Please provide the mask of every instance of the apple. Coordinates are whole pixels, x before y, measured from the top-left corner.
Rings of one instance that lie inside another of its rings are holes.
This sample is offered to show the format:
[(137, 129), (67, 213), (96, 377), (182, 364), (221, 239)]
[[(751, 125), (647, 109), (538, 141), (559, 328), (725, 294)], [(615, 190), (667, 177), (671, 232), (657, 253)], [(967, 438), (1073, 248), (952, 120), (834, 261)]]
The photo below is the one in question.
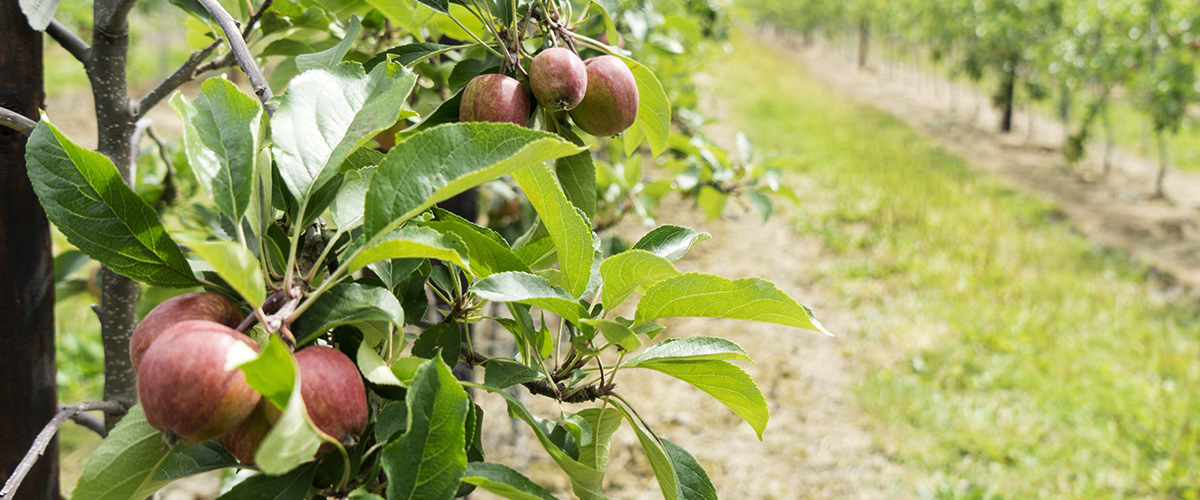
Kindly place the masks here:
[(358, 369), (352, 360), (340, 351), (326, 346), (312, 346), (299, 351), (295, 355), (301, 378), (301, 394), (311, 420), (323, 432), (342, 442), (346, 442), (347, 438), (362, 433), (366, 426), (369, 417), (366, 396), (366, 390)]
[(233, 329), (215, 322), (202, 320), (187, 320), (171, 326), (144, 352), (138, 372), (138, 394), (148, 423), (156, 429), (179, 436), (185, 443), (192, 445), (224, 435), (238, 426), (254, 409), (261, 397), (246, 381), (243, 373), (237, 366), (256, 357), (259, 347), (252, 339)]
[(609, 55), (605, 55), (588, 59), (585, 63), (587, 70), (587, 90), (581, 103), (569, 112), (574, 123), (588, 133), (598, 137), (611, 136), (621, 133), (633, 124), (637, 115), (639, 97), (635, 78), (626, 64), (619, 58)]
[(459, 110), (461, 122), (505, 122), (525, 126), (529, 121), (531, 110), (531, 104), (528, 92), (520, 82), (513, 78), (499, 74), (487, 74), (477, 76), (469, 82), (463, 92)]
[(556, 110), (571, 110), (583, 100), (587, 86), (587, 70), (582, 60), (571, 50), (559, 46), (545, 50), (533, 58), (529, 72), (529, 80), (533, 95), (543, 104)]
[(255, 465), (254, 457), (264, 438), (280, 415), (279, 410), (264, 397), (245, 419), (229, 433), (219, 437), (218, 442), (239, 460), (243, 465)]
[(157, 306), (146, 315), (135, 329), (131, 336), (129, 350), (134, 370), (138, 370), (145, 352), (164, 331), (180, 322), (190, 320), (208, 320), (230, 327), (236, 327), (245, 316), (234, 302), (220, 294), (208, 292), (194, 292), (170, 298)]

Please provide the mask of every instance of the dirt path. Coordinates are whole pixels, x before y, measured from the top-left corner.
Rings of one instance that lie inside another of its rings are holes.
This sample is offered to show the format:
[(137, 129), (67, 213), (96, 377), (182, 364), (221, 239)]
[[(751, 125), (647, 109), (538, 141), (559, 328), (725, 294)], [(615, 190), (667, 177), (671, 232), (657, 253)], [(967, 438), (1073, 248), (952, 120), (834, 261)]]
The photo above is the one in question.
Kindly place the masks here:
[(803, 49), (797, 40), (775, 36), (771, 41), (789, 47), (795, 59), (808, 67), (813, 75), (849, 97), (885, 111), (931, 138), (935, 143), (981, 169), (1000, 174), (1016, 186), (1059, 205), (1077, 228), (1099, 243), (1124, 252), (1155, 269), (1167, 285), (1180, 284), (1194, 295), (1200, 295), (1200, 195), (1200, 177), (1170, 169), (1165, 180), (1166, 200), (1149, 199), (1157, 164), (1119, 150), (1114, 155), (1112, 174), (1104, 178), (1100, 145), (1092, 145), (1085, 161), (1070, 171), (1058, 150), (1064, 131), (1058, 122), (1022, 114), (1013, 118), (1017, 129), (1009, 134), (996, 134), (997, 115), (984, 96), (936, 77), (895, 70), (883, 63), (860, 70), (854, 69), (853, 63), (829, 50)]

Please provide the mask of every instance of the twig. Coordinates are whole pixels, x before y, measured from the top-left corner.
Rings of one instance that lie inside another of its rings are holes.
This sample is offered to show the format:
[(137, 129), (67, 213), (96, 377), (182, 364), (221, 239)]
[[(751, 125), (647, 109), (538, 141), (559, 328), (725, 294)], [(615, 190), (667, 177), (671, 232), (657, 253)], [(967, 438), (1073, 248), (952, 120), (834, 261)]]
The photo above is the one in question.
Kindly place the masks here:
[(87, 68), (90, 66), (91, 56), (91, 47), (67, 27), (56, 20), (52, 20), (45, 32)]
[(102, 410), (110, 414), (124, 414), (129, 409), (123, 404), (116, 401), (93, 401), (78, 403), (60, 408), (59, 412), (50, 420), (36, 438), (28, 451), (0, 491), (0, 499), (11, 499), (25, 477), (48, 446), (59, 429), (66, 420), (84, 411)]
[[(96, 433), (102, 438), (108, 436), (108, 430), (103, 420), (97, 417), (87, 413), (76, 413), (69, 418), (77, 424)], [(64, 405), (60, 405), (60, 411), (67, 407)]]
[(36, 126), (36, 122), (16, 112), (0, 106), (0, 125), (7, 127), (27, 136), (31, 135)]
[(267, 103), (273, 96), (262, 72), (255, 61), (239, 31), (236, 23), (230, 14), (215, 0), (197, 0), (219, 24), (225, 34), (234, 55), (239, 65), (247, 76), (255, 92), (269, 115), (273, 114), (276, 107)]
[(162, 182), (162, 191), (158, 199), (154, 205), (156, 209), (160, 209), (171, 203), (177, 195), (177, 191), (174, 182), (175, 169), (167, 151), (164, 140), (157, 132), (153, 126), (147, 128), (147, 134), (156, 145), (158, 150), (160, 159), (163, 161), (166, 167), (166, 173)]
[(175, 71), (133, 105), (132, 114), (135, 120), (143, 116), (176, 89), (185, 83), (192, 80), (201, 73), (198, 69), (203, 61), (208, 58), (218, 45), (222, 43), (224, 39), (216, 39), (207, 47), (192, 52), (184, 63)]
[(247, 22), (242, 32), (242, 39), (248, 39), (255, 25), (265, 13), (265, 12), (272, 4), (274, 0), (265, 0), (256, 12), (253, 13)]

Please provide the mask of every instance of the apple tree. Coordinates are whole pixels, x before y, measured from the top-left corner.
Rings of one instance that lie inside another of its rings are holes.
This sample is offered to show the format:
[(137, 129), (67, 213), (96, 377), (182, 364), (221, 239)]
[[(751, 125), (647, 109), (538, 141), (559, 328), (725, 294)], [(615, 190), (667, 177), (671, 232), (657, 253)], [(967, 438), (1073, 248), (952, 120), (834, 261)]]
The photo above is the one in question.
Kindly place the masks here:
[[(475, 398), (501, 398), (512, 417), (523, 421), (581, 499), (602, 498), (610, 437), (626, 425), (642, 446), (664, 498), (715, 498), (716, 491), (694, 456), (654, 432), (655, 416), (639, 412), (622, 395), (652, 389), (637, 373), (649, 370), (685, 381), (724, 404), (762, 436), (769, 416), (763, 394), (737, 363), (751, 356), (729, 339), (664, 334), (670, 317), (728, 318), (824, 332), (810, 311), (763, 278), (736, 279), (676, 269), (675, 263), (710, 235), (676, 225), (659, 225), (631, 245), (604, 244), (600, 219), (634, 211), (649, 219), (651, 202), (671, 190), (690, 194), (713, 217), (733, 198), (768, 216), (773, 193), (789, 196), (776, 171), (758, 165), (744, 137), (736, 158), (700, 136), (670, 101), (683, 95), (648, 66), (684, 56), (679, 37), (711, 37), (711, 6), (681, 8), (670, 2), (574, 2), (563, 0), (288, 1), (234, 6), (241, 25), (218, 0), (180, 1), (213, 36), (172, 76), (141, 99), (129, 99), (121, 69), (100, 55), (126, 50), (98, 25), (90, 47), (49, 20), (54, 7), (26, 13), (83, 62), (104, 105), (99, 151), (83, 149), (53, 124), (53, 115), (13, 125), (29, 132), (25, 155), (28, 177), (49, 219), (79, 251), (106, 266), (106, 283), (130, 283), (111, 297), (129, 302), (141, 286), (182, 290), (137, 322), (127, 314), (103, 338), (115, 358), (105, 367), (137, 382), (106, 393), (103, 405), (71, 407), (109, 411), (111, 431), (85, 467), (74, 498), (141, 499), (173, 481), (199, 472), (233, 467), (257, 471), (221, 498), (455, 498), (480, 488), (509, 499), (553, 498), (521, 472), (489, 460), (480, 434), (485, 416)], [(184, 124), (182, 156), (194, 197), (158, 208), (135, 185), (130, 154), (146, 107), (167, 99)], [(529, 213), (510, 235), (438, 205), (473, 188), (517, 195)], [(470, 327), (493, 322), (510, 335), (517, 349), (503, 356), (485, 356), (471, 343)], [(194, 99), (172, 91), (200, 71), (234, 64), (247, 75), (249, 92), (222, 76), (204, 79)], [(558, 415), (536, 415), (509, 392), (515, 388), (568, 405)], [(132, 1), (97, 0), (97, 14), (121, 17)], [(672, 179), (644, 180), (640, 166), (655, 161)], [(20, 470), (4, 486), (5, 499), (20, 485)]]

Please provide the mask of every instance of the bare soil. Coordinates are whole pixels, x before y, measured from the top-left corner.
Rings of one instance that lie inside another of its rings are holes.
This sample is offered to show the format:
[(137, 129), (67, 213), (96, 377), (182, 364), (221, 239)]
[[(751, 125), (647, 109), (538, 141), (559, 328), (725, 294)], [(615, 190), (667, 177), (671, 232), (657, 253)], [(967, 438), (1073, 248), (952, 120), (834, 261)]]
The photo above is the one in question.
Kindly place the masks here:
[(795, 61), (808, 67), (812, 75), (848, 97), (886, 112), (929, 137), (936, 145), (967, 160), (973, 167), (1000, 175), (1010, 183), (1060, 207), (1076, 228), (1101, 245), (1121, 251), (1150, 266), (1153, 274), (1169, 287), (1180, 286), (1197, 297), (1200, 292), (1200, 176), (1169, 169), (1164, 184), (1165, 197), (1157, 200), (1151, 196), (1158, 163), (1118, 149), (1113, 152), (1111, 173), (1104, 175), (1103, 144), (1090, 143), (1085, 160), (1071, 168), (1060, 152), (1064, 134), (1062, 123), (1022, 111), (1014, 117), (1015, 130), (1006, 134), (998, 133), (999, 115), (986, 96), (942, 77), (879, 61), (859, 70), (846, 52), (803, 46), (798, 39), (765, 33), (773, 43), (788, 47)]

